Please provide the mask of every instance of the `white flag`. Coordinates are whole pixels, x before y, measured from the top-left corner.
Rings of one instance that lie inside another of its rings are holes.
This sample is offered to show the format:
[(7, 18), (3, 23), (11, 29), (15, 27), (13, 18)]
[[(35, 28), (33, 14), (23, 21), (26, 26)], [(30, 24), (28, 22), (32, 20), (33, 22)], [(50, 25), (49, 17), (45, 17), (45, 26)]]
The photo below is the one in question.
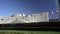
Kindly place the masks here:
[(59, 12), (57, 11), (56, 11), (57, 13)]
[(53, 14), (54, 14), (53, 10), (52, 13)]

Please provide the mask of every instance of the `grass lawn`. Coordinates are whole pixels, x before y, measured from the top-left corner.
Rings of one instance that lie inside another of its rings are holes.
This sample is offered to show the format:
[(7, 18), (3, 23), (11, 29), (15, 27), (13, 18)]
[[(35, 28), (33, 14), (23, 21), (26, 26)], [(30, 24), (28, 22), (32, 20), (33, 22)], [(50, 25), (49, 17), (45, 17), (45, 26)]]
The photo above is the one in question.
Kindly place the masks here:
[(60, 34), (60, 32), (52, 31), (24, 31), (12, 30), (0, 30), (0, 34)]

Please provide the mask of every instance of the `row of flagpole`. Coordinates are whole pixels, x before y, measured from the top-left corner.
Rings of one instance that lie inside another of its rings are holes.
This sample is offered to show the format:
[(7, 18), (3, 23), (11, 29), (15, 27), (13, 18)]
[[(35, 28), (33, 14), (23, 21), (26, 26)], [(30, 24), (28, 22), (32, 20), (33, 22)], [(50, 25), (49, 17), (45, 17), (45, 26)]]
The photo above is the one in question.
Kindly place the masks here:
[(55, 18), (54, 15), (55, 14), (56, 15), (57, 13), (57, 19), (58, 17), (58, 11), (54, 12), (55, 11), (52, 11), (48, 12), (51, 16), (53, 20)]
[[(54, 11), (49, 11), (51, 12), (47, 12), (50, 14), (54, 14)], [(56, 14), (58, 14), (58, 11), (56, 11)]]

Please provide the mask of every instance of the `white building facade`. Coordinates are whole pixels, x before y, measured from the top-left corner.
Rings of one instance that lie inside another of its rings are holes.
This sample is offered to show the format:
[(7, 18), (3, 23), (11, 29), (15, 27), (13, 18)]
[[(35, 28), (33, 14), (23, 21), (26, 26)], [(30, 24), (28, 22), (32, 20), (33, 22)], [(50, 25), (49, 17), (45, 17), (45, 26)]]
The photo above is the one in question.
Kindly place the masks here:
[(4, 20), (4, 24), (7, 23), (5, 24), (10, 23), (26, 23), (39, 22), (49, 22), (48, 12), (42, 12), (44, 13), (39, 13), (30, 15), (22, 14), (17, 14), (13, 15), (10, 17)]
[[(44, 13), (39, 13), (30, 15), (20, 14), (21, 15), (17, 14), (15, 15), (17, 18), (17, 22), (20, 21), (28, 23), (33, 22), (45, 22), (49, 21), (48, 12), (42, 12)], [(18, 15), (18, 16), (17, 17), (17, 15)]]
[(32, 14), (33, 15), (26, 17), (28, 18), (30, 18), (26, 20), (29, 20), (31, 22), (44, 22), (49, 21), (48, 14), (48, 12), (46, 12), (42, 13)]

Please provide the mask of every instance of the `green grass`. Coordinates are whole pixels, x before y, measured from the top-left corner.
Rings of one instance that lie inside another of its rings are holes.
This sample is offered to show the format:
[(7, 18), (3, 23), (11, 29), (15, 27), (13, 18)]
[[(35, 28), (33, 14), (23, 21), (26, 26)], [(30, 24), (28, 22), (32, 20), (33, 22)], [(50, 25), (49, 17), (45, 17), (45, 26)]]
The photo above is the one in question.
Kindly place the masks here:
[(60, 34), (60, 32), (52, 31), (23, 31), (11, 30), (0, 30), (0, 34)]

